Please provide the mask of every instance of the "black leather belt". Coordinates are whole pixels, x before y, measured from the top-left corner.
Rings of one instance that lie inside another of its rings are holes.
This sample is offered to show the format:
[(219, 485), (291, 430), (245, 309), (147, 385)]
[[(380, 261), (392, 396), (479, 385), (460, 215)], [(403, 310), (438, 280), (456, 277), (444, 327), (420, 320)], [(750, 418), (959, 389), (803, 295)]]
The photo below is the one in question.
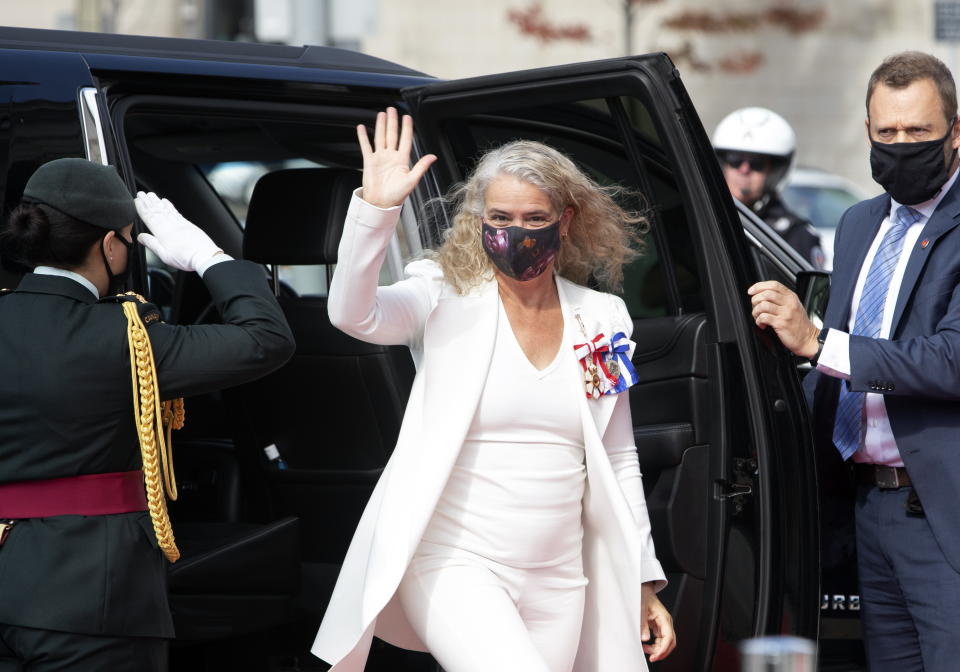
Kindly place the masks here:
[(905, 468), (863, 463), (856, 463), (854, 467), (857, 483), (872, 485), (882, 489), (895, 489), (912, 486), (912, 482)]

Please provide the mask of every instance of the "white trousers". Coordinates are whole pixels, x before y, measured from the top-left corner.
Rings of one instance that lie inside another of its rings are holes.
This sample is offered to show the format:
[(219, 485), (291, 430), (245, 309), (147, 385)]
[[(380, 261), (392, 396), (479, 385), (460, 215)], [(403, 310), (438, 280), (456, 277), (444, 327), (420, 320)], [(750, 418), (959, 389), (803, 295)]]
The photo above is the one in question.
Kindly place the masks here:
[(510, 567), (455, 548), (422, 542), (398, 588), (398, 597), (411, 626), (446, 672), (571, 672), (576, 656), (582, 622), (586, 584), (580, 556), (556, 567), (518, 568)]

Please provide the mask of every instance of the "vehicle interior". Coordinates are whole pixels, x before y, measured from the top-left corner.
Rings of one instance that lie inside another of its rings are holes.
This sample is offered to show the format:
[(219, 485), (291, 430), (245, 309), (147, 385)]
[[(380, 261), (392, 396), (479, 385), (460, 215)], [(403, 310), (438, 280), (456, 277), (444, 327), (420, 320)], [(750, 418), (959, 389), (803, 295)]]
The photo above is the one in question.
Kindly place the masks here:
[[(114, 108), (138, 189), (152, 190), (171, 200), (185, 216), (204, 228), (228, 254), (262, 264), (299, 345), (293, 359), (280, 370), (256, 382), (185, 402), (191, 419), (175, 439), (180, 499), (170, 506), (183, 559), (170, 568), (170, 594), (178, 636), (174, 669), (192, 669), (199, 655), (226, 665), (225, 656), (265, 656), (264, 664), (279, 665), (284, 654), (311, 662), (307, 653), (359, 515), (392, 448), (414, 371), (407, 351), (360, 343), (330, 327), (324, 298), (348, 201), (360, 178), (354, 124), (372, 117), (366, 110), (275, 105), (237, 110), (237, 101), (189, 101), (130, 96)], [(151, 297), (173, 324), (199, 324), (218, 320), (200, 276), (171, 270), (151, 256), (145, 265)], [(273, 462), (263, 450), (272, 445), (279, 456)], [(277, 651), (277, 641), (287, 642), (287, 651)]]
[[(289, 364), (263, 380), (187, 402), (188, 423), (175, 439), (180, 499), (170, 507), (184, 558), (170, 569), (170, 588), (179, 644), (195, 658), (198, 646), (219, 658), (228, 644), (283, 630), (292, 656), (304, 652), (320, 619), (357, 520), (395, 441), (414, 370), (407, 352), (358, 342), (330, 327), (324, 297), (349, 196), (359, 184), (360, 157), (353, 125), (374, 118), (369, 109), (130, 96), (110, 108), (138, 187), (167, 197), (232, 255), (262, 264), (292, 327), (299, 349)], [(547, 124), (544, 110), (535, 108), (460, 120), (447, 127), (462, 172), (482, 149), (520, 136), (541, 140), (565, 150), (602, 185), (625, 185), (624, 202), (646, 213), (645, 253), (627, 269), (623, 292), (635, 321), (636, 365), (642, 382), (630, 393), (635, 429), (657, 549), (670, 581), (662, 596), (689, 642), (709, 632), (721, 598), (710, 584), (718, 543), (708, 507), (718, 445), (728, 442), (719, 416), (721, 391), (707, 343), (711, 340), (702, 270), (681, 189), (644, 106), (635, 100), (611, 97), (555, 107)], [(197, 324), (217, 320), (201, 279), (146, 260), (150, 293), (172, 323)], [(402, 226), (382, 282), (399, 278), (402, 262), (436, 241), (437, 228)], [(726, 543), (739, 557), (752, 558), (754, 534), (749, 503), (740, 508), (743, 532)], [(372, 654), (371, 664), (425, 666), (430, 662), (383, 646)], [(658, 666), (661, 670), (687, 670), (709, 652), (689, 645)], [(644, 165), (637, 166), (624, 151), (618, 117), (631, 120), (633, 141), (643, 146)], [(754, 597), (739, 593), (738, 608), (752, 610)], [(283, 469), (263, 451), (272, 444), (280, 454)], [(739, 568), (752, 585), (750, 565)], [(750, 633), (727, 632), (732, 640)]]

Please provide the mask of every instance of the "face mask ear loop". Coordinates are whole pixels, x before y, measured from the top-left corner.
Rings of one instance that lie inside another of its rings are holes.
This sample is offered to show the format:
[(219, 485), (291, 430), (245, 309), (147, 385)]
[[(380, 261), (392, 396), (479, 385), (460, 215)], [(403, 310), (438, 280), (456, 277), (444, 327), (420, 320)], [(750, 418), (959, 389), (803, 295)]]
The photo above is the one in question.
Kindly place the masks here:
[(956, 125), (957, 119), (955, 115), (946, 134), (946, 141), (951, 144), (951, 150), (950, 157), (946, 164), (946, 169), (949, 173), (952, 165), (957, 156), (958, 151), (956, 147), (952, 147), (953, 137), (953, 130)]
[(123, 288), (122, 285), (126, 284), (129, 275), (131, 260), (135, 246), (135, 242), (127, 241), (118, 231), (114, 231), (115, 238), (123, 244), (127, 252), (127, 258), (126, 271), (121, 274), (114, 274), (111, 269), (106, 255), (104, 249), (105, 238), (101, 240), (100, 249), (105, 268), (108, 278), (108, 294), (114, 294), (121, 293)]

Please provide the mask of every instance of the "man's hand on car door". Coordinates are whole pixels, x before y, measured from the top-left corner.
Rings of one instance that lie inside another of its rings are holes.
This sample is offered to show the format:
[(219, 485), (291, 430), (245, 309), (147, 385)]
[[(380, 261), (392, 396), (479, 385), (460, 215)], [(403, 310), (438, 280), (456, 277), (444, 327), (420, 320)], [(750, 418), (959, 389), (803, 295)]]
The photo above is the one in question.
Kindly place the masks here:
[(811, 322), (804, 307), (795, 293), (777, 281), (767, 281), (754, 284), (748, 290), (752, 304), (752, 316), (757, 326), (763, 329), (771, 326), (785, 347), (795, 354), (809, 359), (817, 355), (819, 329)]

